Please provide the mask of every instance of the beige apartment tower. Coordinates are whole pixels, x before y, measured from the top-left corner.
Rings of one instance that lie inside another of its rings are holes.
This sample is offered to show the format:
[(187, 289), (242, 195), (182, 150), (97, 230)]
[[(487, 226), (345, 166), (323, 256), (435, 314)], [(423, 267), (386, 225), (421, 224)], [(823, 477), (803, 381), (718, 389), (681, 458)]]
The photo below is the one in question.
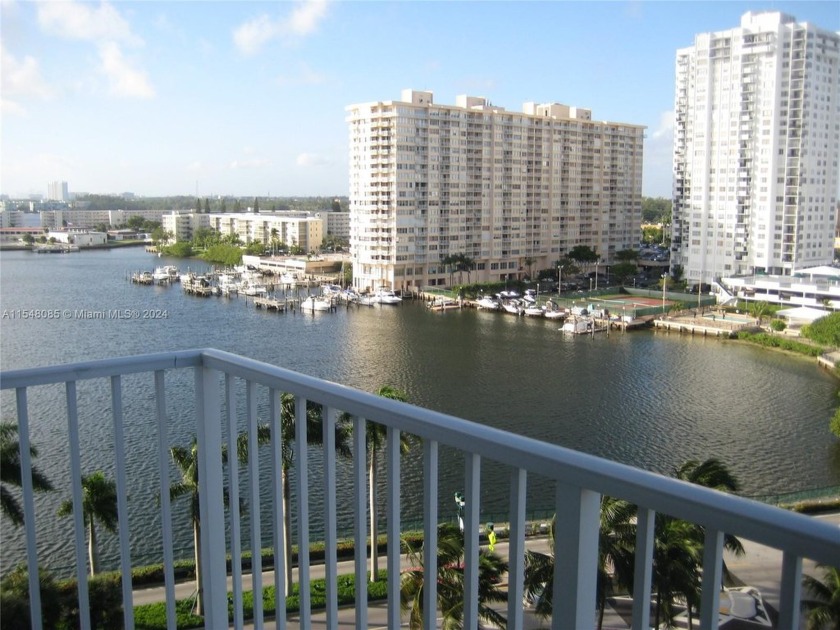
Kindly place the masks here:
[(503, 281), (551, 267), (576, 245), (591, 246), (606, 264), (611, 263), (616, 252), (633, 247), (638, 242), (641, 219), (641, 198), (644, 126), (591, 120), (591, 111), (564, 105), (525, 103), (522, 113), (509, 112), (481, 97), (459, 96), (454, 106), (434, 104), (432, 92), (404, 90), (400, 101), (371, 102), (347, 107), (350, 138), (350, 234), (355, 289), (363, 290), (385, 286), (409, 292), (450, 284), (450, 272), (442, 262), (446, 257), (464, 255), (475, 263), (469, 273), (456, 274), (455, 282)]
[(686, 280), (709, 282), (716, 278), (761, 273), (790, 276), (800, 269), (832, 263), (838, 185), (840, 141), (840, 36), (778, 12), (744, 14), (740, 27), (725, 31), (696, 35), (694, 46), (677, 51), (676, 68), (672, 266), (681, 265)]

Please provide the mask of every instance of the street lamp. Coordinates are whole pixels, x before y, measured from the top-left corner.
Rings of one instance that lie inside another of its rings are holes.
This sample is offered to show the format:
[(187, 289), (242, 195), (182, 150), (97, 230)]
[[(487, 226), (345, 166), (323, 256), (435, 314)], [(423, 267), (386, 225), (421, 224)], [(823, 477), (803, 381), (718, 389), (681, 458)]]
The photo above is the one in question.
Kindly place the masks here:
[(596, 261), (595, 266), (595, 290), (599, 289), (598, 288), (598, 271), (599, 261)]
[(558, 298), (560, 297), (562, 290), (562, 266), (558, 265)]

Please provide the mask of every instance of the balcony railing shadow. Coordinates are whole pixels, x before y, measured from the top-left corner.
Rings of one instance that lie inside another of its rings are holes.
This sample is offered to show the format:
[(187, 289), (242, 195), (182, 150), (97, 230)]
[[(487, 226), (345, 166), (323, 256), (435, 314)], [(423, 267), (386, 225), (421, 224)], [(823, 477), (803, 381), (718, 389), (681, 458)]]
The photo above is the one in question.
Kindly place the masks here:
[[(309, 551), (312, 535), (325, 543), (326, 625), (336, 628), (338, 609), (336, 593), (338, 528), (351, 529), (356, 552), (356, 627), (367, 627), (367, 458), (354, 455), (352, 464), (340, 463), (335, 441), (337, 423), (351, 417), (353, 455), (366, 453), (367, 420), (385, 425), (385, 533), (389, 541), (399, 540), (401, 529), (401, 433), (416, 436), (422, 444), (422, 511), (425, 567), (435, 567), (439, 516), (440, 449), (454, 449), (464, 456), (464, 628), (478, 628), (478, 568), (483, 461), (509, 470), (508, 628), (522, 628), (527, 492), (530, 479), (547, 479), (552, 483), (558, 552), (555, 562), (552, 628), (594, 628), (600, 498), (606, 495), (638, 505), (633, 601), (650, 602), (655, 515), (660, 512), (704, 527), (703, 578), (699, 627), (717, 628), (724, 534), (738, 536), (783, 551), (778, 628), (799, 628), (803, 559), (840, 567), (840, 538), (835, 527), (794, 513), (332, 383), (217, 350), (207, 349), (146, 355), (7, 372), (0, 374), (0, 389), (14, 391), (20, 449), (25, 540), (33, 628), (42, 628), (37, 566), (46, 562), (37, 544), (44, 531), (37, 517), (32, 484), (30, 446), (33, 426), (40, 422), (39, 389), (48, 388), (66, 410), (68, 476), (73, 503), (81, 506), (83, 462), (91, 460), (80, 428), (94, 416), (110, 416), (107, 470), (113, 470), (118, 494), (118, 550), (125, 628), (134, 628), (131, 570), (136, 530), (151, 527), (150, 519), (129, 519), (132, 481), (140, 474), (152, 477), (155, 498), (147, 505), (160, 529), (169, 628), (175, 628), (174, 529), (169, 487), (175, 480), (169, 452), (176, 435), (197, 436), (202, 591), (206, 628), (228, 627), (227, 559), (232, 565), (234, 626), (241, 627), (243, 538), (251, 540), (253, 592), (262, 592), (261, 542), (269, 537), (275, 551), (276, 626), (285, 627), (286, 557), (284, 538), (285, 509), (280, 497), (284, 456), (293, 456), (294, 519), (299, 552), (300, 626), (310, 626)], [(74, 572), (78, 582), (81, 627), (89, 628), (85, 527), (80, 510), (73, 517)], [(400, 548), (389, 544), (386, 560), (388, 587), (388, 627), (400, 628)], [(269, 453), (238, 465), (234, 456), (223, 463), (222, 453), (236, 450), (238, 436), (243, 433), (251, 453), (258, 452), (258, 434), (266, 421), (270, 432)], [(323, 433), (319, 449), (306, 446), (307, 407), (318, 406)], [(295, 437), (284, 444), (280, 413), (284, 393), (294, 397)], [(80, 411), (79, 388), (86, 382), (97, 382), (105, 397)], [(425, 584), (424, 617), (432, 627), (436, 618), (436, 583)], [(144, 439), (151, 456), (138, 456), (134, 434), (140, 416), (149, 418)], [(632, 627), (646, 630), (651, 627), (650, 606), (634, 606)], [(309, 509), (316, 494), (322, 512), (314, 529)], [(264, 615), (261, 597), (255, 597), (254, 614), (258, 626)]]

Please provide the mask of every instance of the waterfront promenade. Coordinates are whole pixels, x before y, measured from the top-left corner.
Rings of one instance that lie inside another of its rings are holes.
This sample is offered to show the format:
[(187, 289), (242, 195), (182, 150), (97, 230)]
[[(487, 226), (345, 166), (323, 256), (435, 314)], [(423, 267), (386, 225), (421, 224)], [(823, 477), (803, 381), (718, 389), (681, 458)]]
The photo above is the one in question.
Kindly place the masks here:
[[(779, 601), (782, 555), (779, 551), (742, 539), (746, 553), (739, 558), (726, 551), (724, 555), (724, 561), (738, 583), (757, 587), (761, 592), (767, 605), (775, 612)], [(603, 626), (605, 630), (630, 628), (631, 601), (627, 598), (618, 597), (609, 599)], [(134, 590), (134, 605), (161, 602), (165, 597), (165, 590), (162, 586)], [(375, 629), (386, 628), (386, 602), (371, 603), (369, 610), (369, 628)], [(354, 610), (352, 606), (340, 609), (338, 628), (355, 628)], [(550, 623), (543, 621), (526, 611), (523, 630), (530, 630), (550, 627)], [(526, 541), (526, 548), (545, 553), (549, 552), (548, 542), (546, 537), (533, 537)], [(194, 594), (194, 581), (176, 584), (176, 597), (183, 600)], [(325, 612), (313, 611), (310, 628), (327, 628)], [(813, 516), (818, 519), (830, 522), (840, 527), (840, 511)], [(338, 575), (354, 573), (354, 564), (352, 560), (338, 563)], [(324, 578), (324, 565), (312, 565), (310, 573), (312, 579)], [(508, 543), (501, 540), (496, 546), (496, 550), (503, 558), (508, 556)], [(263, 584), (273, 584), (273, 571), (263, 572)], [(815, 568), (812, 562), (804, 562), (802, 571), (812, 575)], [(243, 590), (248, 591), (251, 587), (250, 575), (243, 575)], [(299, 627), (299, 621), (295, 614), (288, 617), (289, 627)], [(263, 627), (273, 630), (276, 626), (270, 621)], [(247, 629), (255, 628), (254, 624), (246, 624)], [(400, 566), (407, 567), (404, 557)], [(229, 589), (232, 583), (228, 579)]]

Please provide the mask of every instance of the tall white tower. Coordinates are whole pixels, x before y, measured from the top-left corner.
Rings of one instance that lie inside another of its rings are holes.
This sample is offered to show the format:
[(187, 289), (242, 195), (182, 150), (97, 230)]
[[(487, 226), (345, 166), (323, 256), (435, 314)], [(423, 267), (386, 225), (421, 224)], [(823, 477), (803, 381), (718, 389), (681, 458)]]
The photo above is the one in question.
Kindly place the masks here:
[(48, 199), (52, 201), (68, 201), (69, 199), (68, 185), (66, 181), (55, 181), (48, 184)]
[(743, 15), (740, 27), (730, 30), (696, 35), (694, 46), (677, 51), (676, 68), (672, 265), (681, 265), (686, 280), (707, 282), (717, 277), (761, 273), (790, 275), (800, 268), (832, 263), (840, 152), (840, 35), (778, 12), (750, 13)]

